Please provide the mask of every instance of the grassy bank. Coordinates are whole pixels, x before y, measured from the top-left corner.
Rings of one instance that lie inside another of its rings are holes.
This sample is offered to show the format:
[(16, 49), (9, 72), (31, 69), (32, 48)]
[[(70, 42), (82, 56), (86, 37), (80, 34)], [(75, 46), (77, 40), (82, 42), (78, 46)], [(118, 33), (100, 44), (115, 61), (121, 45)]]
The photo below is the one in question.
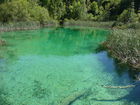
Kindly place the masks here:
[(63, 24), (63, 26), (85, 26), (89, 27), (102, 28), (112, 28), (112, 26), (114, 22), (98, 22), (92, 21), (88, 21), (76, 20), (78, 21), (72, 20), (65, 20)]
[(121, 62), (121, 63), (130, 65), (132, 67), (138, 70), (140, 70), (140, 30), (128, 29), (130, 30), (126, 29), (128, 30), (113, 30), (110, 36), (109, 36), (107, 41), (103, 43), (103, 46), (105, 46), (111, 55), (112, 56)]
[(118, 29), (140, 29), (140, 23), (124, 23), (118, 22), (114, 22), (112, 26), (113, 28)]
[(0, 32), (10, 31), (21, 30), (28, 30), (37, 29), (43, 27), (58, 26), (59, 25), (57, 21), (52, 21), (45, 23), (41, 24), (40, 22), (21, 22), (7, 23), (0, 23)]

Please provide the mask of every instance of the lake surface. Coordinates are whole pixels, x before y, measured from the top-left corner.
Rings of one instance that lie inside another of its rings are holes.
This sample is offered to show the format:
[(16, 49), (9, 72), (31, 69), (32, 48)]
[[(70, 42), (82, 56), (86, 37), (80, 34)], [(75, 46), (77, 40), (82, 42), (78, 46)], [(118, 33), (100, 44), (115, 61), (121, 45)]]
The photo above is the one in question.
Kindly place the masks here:
[(98, 51), (99, 44), (106, 40), (106, 39), (109, 34), (108, 30), (80, 27), (68, 27), (66, 28), (45, 28), (37, 30), (24, 31), (8, 32), (1, 33), (1, 37), (7, 41), (7, 46), (0, 48), (1, 52), (0, 65), (0, 105), (140, 105), (140, 87), (125, 89), (111, 89), (102, 87), (102, 85), (110, 85), (115, 86), (133, 84), (133, 74), (127, 71), (129, 69), (123, 69), (119, 67), (111, 57), (109, 57), (106, 51)]

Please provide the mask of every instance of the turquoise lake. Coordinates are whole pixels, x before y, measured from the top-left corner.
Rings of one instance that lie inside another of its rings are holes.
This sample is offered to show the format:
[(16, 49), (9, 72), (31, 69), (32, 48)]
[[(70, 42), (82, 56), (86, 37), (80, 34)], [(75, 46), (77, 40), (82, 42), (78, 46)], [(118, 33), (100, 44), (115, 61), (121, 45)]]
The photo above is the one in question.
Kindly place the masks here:
[(19, 31), (9, 32), (4, 32), (0, 34), (3, 39), (7, 41), (7, 45), (0, 48), (0, 87), (0, 105), (140, 105), (140, 87), (131, 88), (125, 89), (115, 89), (105, 88), (101, 86), (103, 85), (121, 86), (132, 84), (134, 80), (135, 73), (129, 72), (127, 68), (123, 68), (116, 64), (115, 60), (109, 56), (106, 51), (98, 51), (99, 44), (105, 41), (110, 33), (109, 30), (98, 29), (83, 27), (68, 27), (62, 28), (56, 27), (58, 28), (44, 28), (36, 30)]

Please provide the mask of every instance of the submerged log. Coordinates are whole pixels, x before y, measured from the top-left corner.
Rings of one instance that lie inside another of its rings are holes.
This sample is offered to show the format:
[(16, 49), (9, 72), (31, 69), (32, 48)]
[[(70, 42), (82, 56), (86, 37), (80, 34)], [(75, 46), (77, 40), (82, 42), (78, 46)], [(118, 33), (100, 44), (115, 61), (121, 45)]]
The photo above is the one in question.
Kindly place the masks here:
[(102, 85), (102, 87), (107, 88), (119, 89), (132, 88), (136, 86), (137, 85), (133, 85), (121, 86), (108, 86)]
[(86, 89), (88, 90), (84, 90), (82, 91), (76, 92), (67, 97), (62, 100), (61, 101), (59, 105), (70, 105), (76, 101), (77, 100), (81, 98), (82, 97), (90, 95), (91, 91), (91, 89)]

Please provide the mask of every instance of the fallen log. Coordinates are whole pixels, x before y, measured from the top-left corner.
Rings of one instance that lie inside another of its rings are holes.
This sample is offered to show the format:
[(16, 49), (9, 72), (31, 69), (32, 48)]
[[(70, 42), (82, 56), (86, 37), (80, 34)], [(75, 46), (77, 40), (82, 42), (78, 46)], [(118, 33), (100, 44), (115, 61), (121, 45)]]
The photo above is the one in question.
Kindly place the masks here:
[(103, 85), (101, 86), (105, 88), (109, 88), (118, 89), (116, 88), (120, 89), (131, 88), (132, 88), (136, 86), (137, 85), (133, 85), (121, 86), (108, 86)]
[(73, 102), (74, 104), (74, 102), (82, 97), (87, 96), (91, 93), (91, 89), (86, 89), (88, 90), (84, 90), (77, 92), (76, 92), (70, 95), (62, 100), (61, 101), (59, 105), (72, 105)]

